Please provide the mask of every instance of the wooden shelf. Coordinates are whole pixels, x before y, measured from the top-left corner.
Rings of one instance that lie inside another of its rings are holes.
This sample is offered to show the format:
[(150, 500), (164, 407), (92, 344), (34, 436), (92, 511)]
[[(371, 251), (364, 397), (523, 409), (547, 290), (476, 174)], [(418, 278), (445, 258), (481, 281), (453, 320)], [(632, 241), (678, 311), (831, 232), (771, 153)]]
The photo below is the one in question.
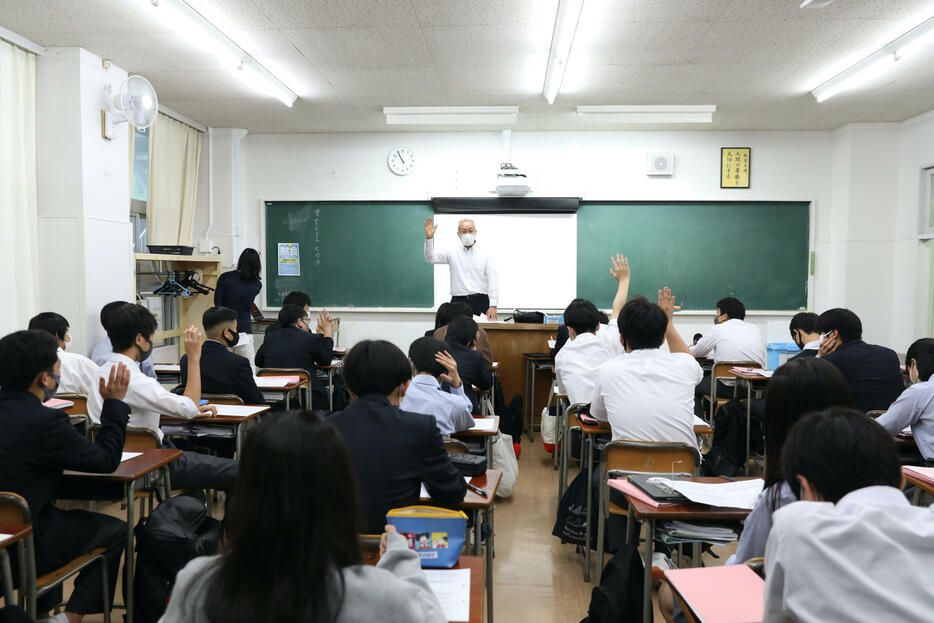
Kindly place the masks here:
[(220, 263), (222, 257), (214, 255), (207, 256), (191, 255), (157, 254), (141, 253), (136, 253), (133, 257), (137, 260), (150, 261), (148, 260), (161, 261), (165, 261), (187, 263)]

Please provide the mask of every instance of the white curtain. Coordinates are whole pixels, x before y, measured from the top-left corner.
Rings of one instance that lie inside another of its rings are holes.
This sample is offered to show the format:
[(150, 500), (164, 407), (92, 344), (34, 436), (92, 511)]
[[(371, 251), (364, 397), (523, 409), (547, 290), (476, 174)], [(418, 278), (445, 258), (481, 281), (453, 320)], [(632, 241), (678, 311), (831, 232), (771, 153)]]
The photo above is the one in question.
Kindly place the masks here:
[(202, 132), (159, 113), (157, 120), (150, 129), (150, 151), (149, 196), (147, 212), (148, 244), (177, 245), (188, 245), (192, 244)]
[(0, 308), (0, 336), (26, 327), (29, 318), (38, 311), (38, 272), (36, 122), (36, 108), (35, 55), (0, 39), (0, 287), (4, 300)]

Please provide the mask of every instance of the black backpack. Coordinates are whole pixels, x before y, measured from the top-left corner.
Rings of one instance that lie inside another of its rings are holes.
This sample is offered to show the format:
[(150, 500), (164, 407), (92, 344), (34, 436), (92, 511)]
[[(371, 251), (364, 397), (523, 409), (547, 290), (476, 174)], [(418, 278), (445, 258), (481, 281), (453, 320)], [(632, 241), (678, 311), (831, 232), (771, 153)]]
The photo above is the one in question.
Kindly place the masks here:
[[(746, 426), (747, 408), (745, 403), (735, 400), (730, 400), (718, 408), (714, 421), (714, 436), (711, 449), (706, 455), (702, 464), (702, 474), (709, 476), (735, 476), (746, 461)], [(762, 401), (754, 401), (751, 415), (750, 438), (750, 452), (761, 452), (763, 448), (762, 429)]]
[(135, 620), (139, 623), (156, 623), (165, 611), (178, 572), (194, 557), (216, 554), (221, 534), (221, 522), (208, 516), (205, 501), (189, 495), (178, 495), (162, 502), (155, 508), (151, 515), (140, 520), (135, 529), (137, 560), (134, 580)]
[(514, 443), (521, 443), (521, 439), (524, 427), (523, 422), (522, 398), (519, 394), (515, 394), (509, 404), (504, 410), (500, 412), (500, 431), (511, 436)]
[(622, 546), (608, 562), (601, 575), (600, 584), (592, 589), (592, 596), (587, 617), (580, 623), (623, 623), (638, 622), (642, 620), (643, 598), (643, 565), (638, 551), (632, 544)]

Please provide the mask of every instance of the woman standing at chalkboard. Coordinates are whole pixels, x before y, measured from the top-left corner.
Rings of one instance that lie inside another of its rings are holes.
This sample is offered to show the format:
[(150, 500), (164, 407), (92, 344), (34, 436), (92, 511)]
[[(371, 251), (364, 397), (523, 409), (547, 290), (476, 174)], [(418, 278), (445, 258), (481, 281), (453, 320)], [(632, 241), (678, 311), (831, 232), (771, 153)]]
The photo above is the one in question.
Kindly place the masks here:
[(239, 257), (236, 269), (224, 273), (218, 278), (214, 298), (214, 305), (231, 308), (237, 312), (237, 321), (238, 341), (234, 344), (229, 344), (237, 354), (244, 356), (250, 361), (250, 365), (254, 367), (254, 352), (252, 334), (251, 308), (254, 300), (261, 290), (261, 262), (259, 254), (255, 249), (246, 248)]

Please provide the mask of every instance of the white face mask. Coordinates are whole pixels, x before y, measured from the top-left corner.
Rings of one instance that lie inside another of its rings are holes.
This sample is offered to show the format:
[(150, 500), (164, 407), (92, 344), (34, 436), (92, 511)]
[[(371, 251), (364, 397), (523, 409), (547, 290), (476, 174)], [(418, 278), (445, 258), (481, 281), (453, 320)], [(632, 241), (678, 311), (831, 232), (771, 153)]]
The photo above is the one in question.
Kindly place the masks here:
[(466, 234), (462, 234), (460, 237), (462, 244), (466, 247), (472, 246), (475, 242), (476, 238), (476, 234), (468, 233)]

